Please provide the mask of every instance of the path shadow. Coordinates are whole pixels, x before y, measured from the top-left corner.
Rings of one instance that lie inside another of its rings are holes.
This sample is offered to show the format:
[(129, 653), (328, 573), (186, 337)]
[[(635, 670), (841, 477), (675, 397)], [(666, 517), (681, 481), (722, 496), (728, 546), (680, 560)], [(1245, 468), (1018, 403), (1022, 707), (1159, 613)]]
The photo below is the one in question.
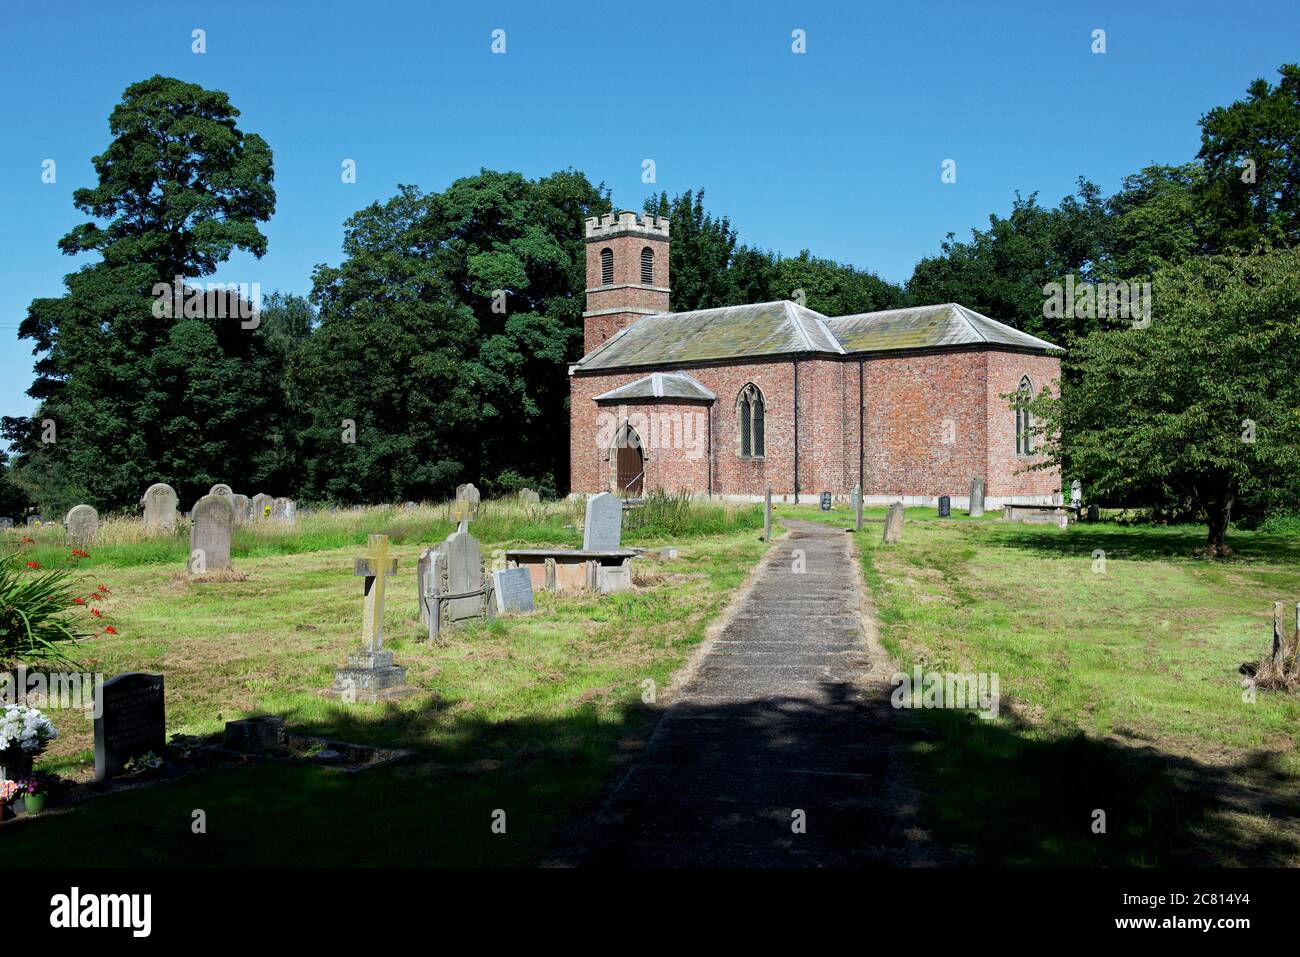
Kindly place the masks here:
[[(962, 525), (963, 529), (978, 529), (980, 544), (1037, 552), (1058, 557), (1075, 557), (1092, 554), (1096, 550), (1104, 551), (1107, 559), (1140, 561), (1180, 559), (1210, 561), (1194, 555), (1205, 544), (1205, 529), (1188, 526), (1165, 527), (1155, 526), (1121, 526), (1109, 523), (1071, 525), (1065, 531), (1054, 526), (1017, 523), (989, 523)], [(1235, 552), (1230, 558), (1213, 560), (1226, 563), (1239, 562), (1300, 563), (1300, 540), (1278, 535), (1230, 534), (1226, 542)]]

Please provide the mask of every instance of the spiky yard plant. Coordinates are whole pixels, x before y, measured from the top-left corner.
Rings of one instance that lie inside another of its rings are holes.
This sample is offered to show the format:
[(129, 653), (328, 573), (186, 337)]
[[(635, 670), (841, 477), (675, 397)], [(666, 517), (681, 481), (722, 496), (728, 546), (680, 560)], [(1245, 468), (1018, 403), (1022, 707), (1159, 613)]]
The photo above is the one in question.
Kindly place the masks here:
[(0, 555), (0, 669), (8, 669), (19, 662), (41, 662), (56, 664), (77, 665), (64, 651), (64, 647), (92, 634), (88, 626), (78, 619), (71, 569), (66, 567), (34, 572), (27, 569), (18, 555), (12, 552)]

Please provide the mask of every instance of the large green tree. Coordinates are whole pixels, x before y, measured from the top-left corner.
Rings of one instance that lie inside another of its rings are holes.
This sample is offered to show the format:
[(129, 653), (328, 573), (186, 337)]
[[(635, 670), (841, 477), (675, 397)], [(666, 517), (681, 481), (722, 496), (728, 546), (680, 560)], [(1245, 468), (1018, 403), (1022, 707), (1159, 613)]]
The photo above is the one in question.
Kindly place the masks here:
[(1191, 501), (1208, 523), (1206, 554), (1229, 554), (1225, 538), (1237, 503), (1270, 488), (1295, 487), (1300, 468), (1300, 379), (1294, 373), (1300, 357), (1300, 251), (1288, 250), (1262, 255), (1235, 257), (1194, 257), (1156, 272), (1153, 283), (1154, 310), (1149, 327), (1098, 331), (1075, 341), (1073, 361), (1078, 374), (1059, 396), (1043, 394), (1034, 403), (1049, 456), (1060, 465), (1068, 446), (1070, 462), (1090, 475), (1092, 496), (1124, 498), (1135, 488), (1160, 488)]
[[(239, 294), (214, 294), (199, 309), (179, 311), (157, 300), (161, 284), (206, 275), (238, 248), (262, 256), (267, 242), (257, 225), (275, 209), (271, 152), (261, 137), (238, 130), (237, 111), (223, 93), (159, 75), (127, 88), (108, 120), (113, 138), (105, 152), (93, 158), (98, 185), (74, 192), (75, 207), (94, 218), (73, 228), (59, 243), (65, 254), (94, 253), (100, 258), (66, 277), (64, 296), (34, 300), (18, 334), (34, 343), (36, 378), (28, 393), (41, 402), (32, 418), (5, 418), (3, 432), (18, 452), (13, 474), (47, 509), (58, 511), (77, 499), (105, 508), (132, 505), (153, 481), (168, 481), (187, 499), (216, 481), (259, 484), (273, 477), (258, 469), (262, 456), (280, 437), (279, 367), (274, 350), (234, 310)], [(214, 307), (220, 300), (228, 311), (223, 318)]]
[(319, 326), (294, 354), (289, 378), (292, 407), (305, 418), (302, 494), (307, 497), (351, 502), (446, 496), (458, 482), (492, 483), (509, 470), (550, 488), (568, 476), (566, 363), (580, 357), (585, 260), (582, 220), (609, 211), (608, 196), (579, 173), (564, 171), (539, 179), (485, 170), (430, 195), (406, 185), (391, 200), (362, 209), (347, 222), (342, 265), (317, 267), (311, 300), (319, 307)]

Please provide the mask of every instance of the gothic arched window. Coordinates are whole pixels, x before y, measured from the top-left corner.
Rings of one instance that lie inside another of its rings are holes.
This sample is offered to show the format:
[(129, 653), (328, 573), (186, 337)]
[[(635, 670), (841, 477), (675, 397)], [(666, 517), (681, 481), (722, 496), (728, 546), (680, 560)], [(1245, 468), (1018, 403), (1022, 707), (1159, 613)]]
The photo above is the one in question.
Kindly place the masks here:
[(765, 455), (765, 404), (762, 394), (756, 385), (749, 383), (740, 391), (737, 401), (737, 438), (738, 454), (743, 458), (759, 458)]
[(1026, 376), (1021, 379), (1015, 398), (1015, 419), (1016, 455), (1030, 455), (1033, 451), (1033, 423), (1029, 408), (1029, 403), (1032, 398), (1032, 389), (1030, 379)]
[(647, 285), (653, 285), (654, 273), (654, 251), (649, 247), (644, 247), (641, 252), (641, 283)]
[(601, 249), (601, 279), (602, 285), (611, 285), (613, 282), (614, 274), (613, 253), (610, 248)]

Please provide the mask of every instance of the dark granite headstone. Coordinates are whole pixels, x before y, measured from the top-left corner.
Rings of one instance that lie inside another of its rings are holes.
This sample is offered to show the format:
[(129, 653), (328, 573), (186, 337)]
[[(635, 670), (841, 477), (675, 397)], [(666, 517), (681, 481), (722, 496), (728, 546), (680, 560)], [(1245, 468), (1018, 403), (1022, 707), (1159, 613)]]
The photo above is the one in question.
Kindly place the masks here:
[(1087, 507), (1087, 521), (1091, 523), (1100, 522), (1100, 510), (1098, 505), (1092, 504)]
[(938, 506), (938, 516), (941, 518), (948, 518), (951, 514), (951, 500), (950, 496), (945, 495), (939, 497)]
[(832, 507), (832, 496), (830, 492), (822, 492), (820, 496), (820, 511), (830, 511)]
[(98, 782), (120, 773), (127, 761), (151, 752), (160, 756), (166, 747), (164, 680), (162, 675), (142, 673), (128, 673), (114, 677), (96, 688), (96, 711), (99, 715), (94, 721), (95, 778)]

